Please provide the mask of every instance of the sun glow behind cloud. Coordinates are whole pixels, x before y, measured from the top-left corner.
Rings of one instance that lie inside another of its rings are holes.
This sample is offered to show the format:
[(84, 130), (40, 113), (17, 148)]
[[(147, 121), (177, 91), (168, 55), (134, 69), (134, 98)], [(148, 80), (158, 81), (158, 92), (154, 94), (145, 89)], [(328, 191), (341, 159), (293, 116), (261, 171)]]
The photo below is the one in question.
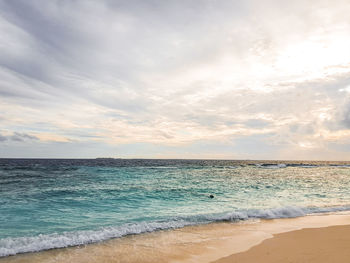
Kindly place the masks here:
[(0, 155), (22, 157), (84, 157), (107, 156), (138, 157), (217, 158), (344, 159), (349, 157), (350, 95), (348, 91), (350, 83), (350, 25), (348, 17), (350, 5), (347, 1), (311, 1), (307, 6), (303, 0), (282, 4), (278, 1), (210, 1), (197, 2), (177, 1), (132, 1), (128, 2), (102, 1), (49, 2), (37, 0), (30, 2), (17, 0), (1, 2), (0, 21), (0, 134)]
[(311, 79), (324, 77), (326, 75), (336, 74), (348, 71), (347, 67), (350, 60), (350, 52), (348, 48), (350, 41), (350, 36), (335, 35), (331, 34), (330, 40), (318, 39), (292, 44), (282, 51), (277, 60), (276, 67), (286, 72), (291, 76), (296, 76), (307, 77)]

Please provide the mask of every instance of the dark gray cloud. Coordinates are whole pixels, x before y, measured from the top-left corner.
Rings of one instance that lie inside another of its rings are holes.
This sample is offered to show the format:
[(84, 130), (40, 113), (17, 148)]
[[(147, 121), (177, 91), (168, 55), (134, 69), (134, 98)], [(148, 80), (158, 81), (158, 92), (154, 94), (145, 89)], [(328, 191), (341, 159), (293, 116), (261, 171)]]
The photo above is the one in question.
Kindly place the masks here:
[(39, 139), (35, 136), (24, 133), (15, 132), (10, 138), (11, 140), (16, 141), (20, 141), (33, 140), (37, 140)]
[(0, 142), (8, 141), (19, 142), (38, 140), (39, 139), (35, 136), (25, 133), (17, 132), (12, 133), (14, 134), (8, 135), (1, 135), (0, 133)]
[(343, 117), (341, 120), (341, 122), (344, 126), (345, 128), (350, 129), (350, 103), (345, 106), (346, 107), (344, 112)]
[(0, 134), (0, 142), (6, 141), (7, 139), (7, 137)]

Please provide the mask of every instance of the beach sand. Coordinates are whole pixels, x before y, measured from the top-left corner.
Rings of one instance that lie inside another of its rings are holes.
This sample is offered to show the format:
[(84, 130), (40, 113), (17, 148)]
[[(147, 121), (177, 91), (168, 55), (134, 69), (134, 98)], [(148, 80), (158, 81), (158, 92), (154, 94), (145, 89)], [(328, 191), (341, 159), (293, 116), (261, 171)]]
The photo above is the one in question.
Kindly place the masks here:
[(260, 244), (252, 248), (245, 252), (234, 254), (228, 257), (215, 261), (215, 263), (253, 263), (257, 262), (262, 263), (282, 263), (280, 262), (299, 263), (303, 262), (312, 263), (343, 263), (350, 262), (350, 225), (345, 226), (336, 226), (323, 228), (309, 229), (304, 229), (276, 235), (272, 238), (264, 241)]
[[(121, 262), (126, 263), (143, 262), (147, 263), (168, 262), (196, 263), (217, 262), (317, 262), (311, 260), (316, 259), (318, 263), (327, 262), (349, 262), (349, 260), (343, 261), (332, 260), (342, 257), (349, 259), (350, 237), (350, 213), (340, 213), (327, 215), (308, 216), (290, 219), (263, 220), (259, 222), (245, 221), (238, 223), (219, 223), (197, 226), (187, 227), (179, 229), (128, 236), (123, 238), (115, 239), (95, 244), (59, 249), (55, 249), (41, 252), (21, 254), (0, 259), (0, 263), (58, 263), (62, 262), (78, 263), (82, 262), (87, 263), (117, 263)], [(275, 258), (267, 258), (267, 253)], [(287, 258), (280, 259), (285, 254)], [(331, 257), (332, 261), (326, 261)], [(235, 257), (240, 257), (238, 261)]]

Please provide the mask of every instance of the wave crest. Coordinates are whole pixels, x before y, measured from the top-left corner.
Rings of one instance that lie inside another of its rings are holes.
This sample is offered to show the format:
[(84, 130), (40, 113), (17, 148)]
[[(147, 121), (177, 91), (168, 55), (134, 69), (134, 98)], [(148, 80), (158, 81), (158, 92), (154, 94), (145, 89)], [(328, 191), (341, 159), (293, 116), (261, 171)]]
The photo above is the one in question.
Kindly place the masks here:
[(350, 211), (350, 205), (346, 206), (324, 207), (285, 207), (269, 209), (254, 209), (241, 211), (237, 211), (230, 213), (211, 215), (203, 215), (160, 222), (144, 222), (124, 225), (116, 227), (107, 227), (96, 230), (81, 231), (47, 234), (41, 234), (37, 236), (27, 237), (8, 238), (0, 239), (0, 257), (14, 255), (19, 253), (34, 252), (56, 248), (61, 248), (98, 242), (114, 238), (116, 238), (132, 234), (138, 234), (160, 230), (180, 228), (186, 226), (211, 223), (211, 222), (228, 221), (235, 221), (253, 219), (265, 219), (290, 218), (304, 216), (310, 214), (345, 211)]

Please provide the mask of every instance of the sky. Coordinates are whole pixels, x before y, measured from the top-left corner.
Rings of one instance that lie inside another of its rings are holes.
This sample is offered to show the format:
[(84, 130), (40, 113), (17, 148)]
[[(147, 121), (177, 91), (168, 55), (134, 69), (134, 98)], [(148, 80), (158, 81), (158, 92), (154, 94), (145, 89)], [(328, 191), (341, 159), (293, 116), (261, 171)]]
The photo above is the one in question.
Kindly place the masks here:
[(102, 157), (147, 158), (241, 159), (350, 160), (350, 0), (296, 0), (292, 1), (266, 0), (132, 0), (125, 1), (111, 0), (0, 0), (0, 157), (49, 158), (87, 158)]

